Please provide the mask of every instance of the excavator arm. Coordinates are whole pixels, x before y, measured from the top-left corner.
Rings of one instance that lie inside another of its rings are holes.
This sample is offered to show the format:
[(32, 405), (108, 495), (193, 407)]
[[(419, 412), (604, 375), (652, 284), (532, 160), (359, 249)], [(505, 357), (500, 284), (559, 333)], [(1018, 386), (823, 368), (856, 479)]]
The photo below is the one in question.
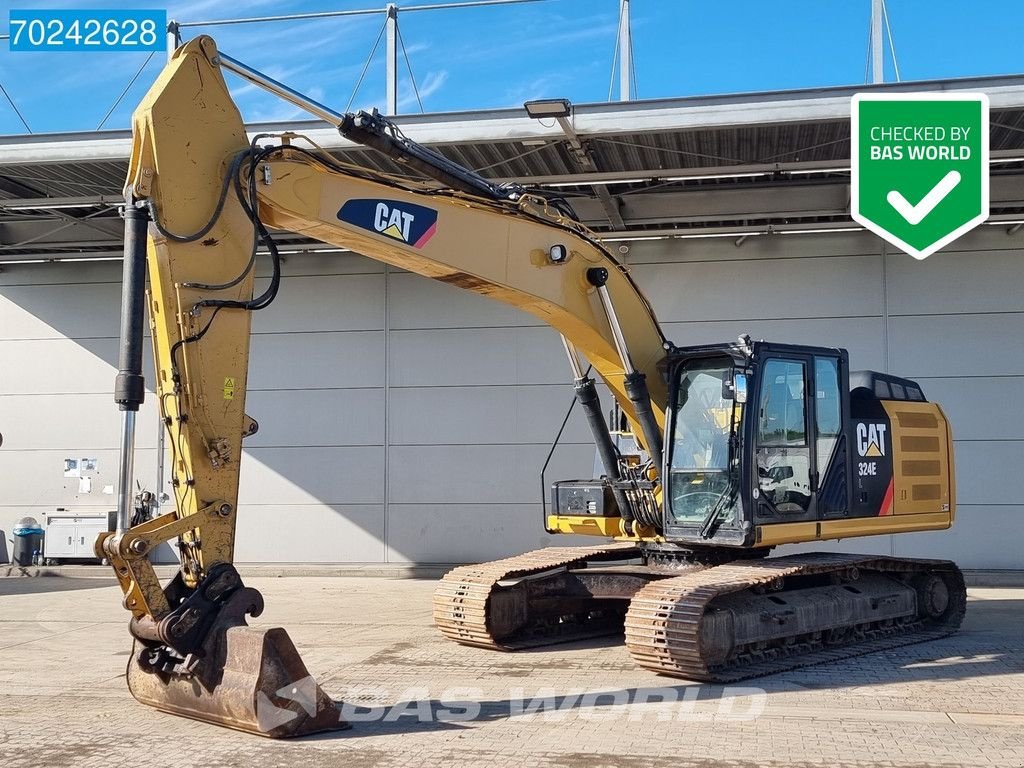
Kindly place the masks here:
[[(404, 138), (393, 125), (375, 115), (338, 115), (311, 101), (315, 111), (352, 139), (376, 148), (435, 180), (426, 184), (347, 165), (295, 136), (249, 138), (220, 71), (225, 66), (298, 102), (299, 96), (218, 52), (211, 38), (199, 37), (178, 50), (134, 114), (132, 151), (126, 187), (126, 231), (120, 368), (115, 398), (124, 413), (118, 530), (100, 537), (96, 552), (112, 563), (124, 593), (136, 647), (127, 678), (136, 698), (162, 709), (271, 736), (293, 735), (339, 726), (329, 699), (312, 683), (314, 707), (280, 692), (309, 675), (284, 631), (246, 628), (245, 615), (259, 615), (263, 599), (243, 584), (232, 564), (242, 441), (258, 427), (245, 412), (251, 315), (272, 303), (281, 284), (280, 263), (269, 229), (290, 230), (517, 307), (544, 321), (562, 335), (583, 403), (622, 511), (621, 522), (603, 532), (632, 538), (658, 534), (632, 511), (641, 496), (656, 504), (667, 391), (657, 368), (666, 344), (650, 307), (627, 273), (584, 227), (546, 200), (514, 187), (499, 187)], [(140, 525), (129, 527), (134, 418), (144, 393), (141, 371), (143, 318), (148, 316), (156, 365), (156, 394), (171, 450), (175, 511)], [(607, 385), (651, 458), (629, 478), (601, 420), (593, 381), (583, 372), (583, 357)], [(158, 544), (178, 538), (182, 570), (170, 584), (161, 586), (147, 557)], [(273, 267), (269, 282), (256, 286), (254, 266), (260, 247), (269, 249)], [(273, 720), (280, 711), (293, 712), (292, 720)]]

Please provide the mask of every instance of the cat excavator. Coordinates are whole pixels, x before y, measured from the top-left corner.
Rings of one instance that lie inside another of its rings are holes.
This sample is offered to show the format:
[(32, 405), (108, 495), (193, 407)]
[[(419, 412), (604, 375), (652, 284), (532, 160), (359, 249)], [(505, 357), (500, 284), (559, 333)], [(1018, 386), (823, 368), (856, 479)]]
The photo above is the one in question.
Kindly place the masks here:
[[(271, 229), (294, 232), (510, 305), (538, 317), (562, 336), (577, 402), (594, 436), (601, 476), (554, 482), (543, 524), (550, 533), (605, 537), (604, 545), (554, 547), (490, 563), (458, 567), (440, 581), (433, 602), (436, 625), (445, 636), (464, 645), (509, 650), (620, 632), (638, 665), (660, 673), (702, 681), (729, 681), (934, 638), (956, 631), (966, 607), (964, 580), (953, 562), (835, 553), (768, 555), (777, 545), (949, 528), (956, 512), (951, 431), (941, 409), (911, 380), (877, 372), (851, 372), (845, 350), (750, 340), (682, 348), (669, 342), (630, 273), (560, 200), (514, 184), (496, 184), (405, 137), (395, 124), (375, 113), (339, 114), (221, 52), (203, 35), (179, 48), (136, 111), (125, 195), (125, 249), (119, 369), (114, 394), (122, 414), (118, 525), (95, 544), (120, 581), (134, 642), (126, 679), (135, 698), (158, 709), (271, 737), (292, 736), (344, 727), (336, 705), (310, 676), (285, 629), (247, 626), (264, 608), (260, 592), (245, 586), (232, 561), (243, 440), (259, 427), (245, 411), (251, 316), (273, 302), (281, 283), (281, 259)], [(411, 172), (397, 176), (343, 162), (297, 134), (249, 136), (223, 78), (227, 69), (334, 124), (347, 139), (382, 152)], [(141, 353), (147, 319), (155, 358), (155, 391), (172, 455), (174, 511), (131, 525), (135, 414), (145, 394)], [(159, 544), (176, 539), (182, 565), (175, 579), (161, 585), (148, 556)], [(261, 247), (271, 254), (271, 279), (256, 293), (254, 267)], [(605, 418), (597, 380), (606, 385), (619, 414), (610, 425)]]

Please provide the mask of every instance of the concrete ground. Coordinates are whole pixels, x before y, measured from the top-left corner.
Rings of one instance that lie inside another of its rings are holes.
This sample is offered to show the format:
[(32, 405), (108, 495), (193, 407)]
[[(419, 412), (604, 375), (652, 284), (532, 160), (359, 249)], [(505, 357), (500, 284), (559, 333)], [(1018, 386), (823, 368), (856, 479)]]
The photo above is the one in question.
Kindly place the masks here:
[(267, 600), (259, 626), (285, 625), (322, 688), (337, 699), (367, 705), (349, 710), (357, 721), (350, 731), (286, 742), (272, 741), (159, 713), (134, 702), (123, 681), (129, 643), (119, 589), (107, 578), (0, 578), (0, 767), (37, 766), (303, 766), (539, 766), (561, 768), (725, 766), (1024, 766), (1024, 590), (974, 588), (964, 629), (952, 638), (750, 681), (740, 686), (698, 686), (636, 669), (621, 644), (611, 641), (507, 655), (456, 646), (443, 640), (430, 624), (432, 581), (367, 578), (250, 578)]

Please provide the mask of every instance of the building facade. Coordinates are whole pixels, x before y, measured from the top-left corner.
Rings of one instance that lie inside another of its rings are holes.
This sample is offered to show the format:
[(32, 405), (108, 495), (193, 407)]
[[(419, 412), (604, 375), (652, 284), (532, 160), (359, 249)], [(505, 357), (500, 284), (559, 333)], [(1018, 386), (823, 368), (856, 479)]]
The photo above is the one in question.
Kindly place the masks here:
[[(540, 469), (573, 395), (569, 368), (557, 334), (532, 317), (479, 296), (347, 253), (287, 254), (280, 297), (255, 317), (247, 409), (261, 427), (245, 444), (236, 557), (242, 563), (454, 563), (494, 558), (566, 541), (542, 532)], [(764, 184), (737, 184), (752, 162), (734, 166), (735, 178), (681, 186), (660, 197), (626, 175), (651, 171), (643, 152), (610, 171), (628, 185), (616, 204), (622, 225), (605, 222), (610, 242), (650, 299), (668, 337), (678, 345), (733, 340), (741, 333), (777, 341), (846, 347), (854, 370), (871, 368), (914, 379), (946, 410), (956, 438), (957, 522), (952, 530), (817, 545), (845, 550), (956, 559), (965, 568), (1023, 568), (1024, 508), (1012, 481), (1024, 457), (1024, 237), (1012, 215), (1024, 206), (1024, 172), (1003, 146), (1009, 172), (993, 179), (993, 202), (1001, 216), (920, 263), (850, 225), (845, 215), (848, 176), (825, 167), (826, 183), (765, 172)], [(111, 395), (116, 366), (121, 266), (106, 244), (72, 262), (12, 257), (0, 266), (0, 526), (8, 540), (16, 520), (57, 509), (102, 511), (115, 505), (119, 419)], [(742, 104), (697, 102), (672, 106), (705, 126), (650, 124), (651, 137), (670, 136), (682, 148), (701, 131), (735, 136)], [(574, 415), (547, 472), (547, 480), (592, 476), (595, 453), (583, 419)], [(821, 131), (846, 120), (835, 105), (849, 97), (809, 94), (801, 116), (780, 115), (775, 131)], [(141, 415), (136, 466), (139, 483), (154, 490), (157, 471), (157, 415), (151, 391)], [(102, 152), (94, 138), (81, 167), (103, 163), (101, 171), (116, 180), (126, 137), (118, 134)], [(593, 172), (584, 168), (578, 209), (591, 222), (608, 213)], [(749, 124), (768, 132), (782, 101), (765, 98), (761, 119)], [(33, 144), (37, 169), (67, 149)], [(621, 105), (589, 114), (606, 132)], [(66, 471), (66, 460), (95, 459), (87, 474)], [(510, 159), (506, 175), (543, 177), (543, 169), (518, 169)], [(488, 146), (473, 138), (461, 151), (483, 153)], [(806, 154), (801, 159), (822, 168), (830, 159)], [(422, 128), (427, 137), (443, 132), (435, 125)], [(490, 144), (501, 152), (508, 133)], [(523, 132), (540, 131), (523, 117)], [(96, 194), (111, 193), (101, 177)], [(1012, 98), (1024, 105), (1019, 85)]]

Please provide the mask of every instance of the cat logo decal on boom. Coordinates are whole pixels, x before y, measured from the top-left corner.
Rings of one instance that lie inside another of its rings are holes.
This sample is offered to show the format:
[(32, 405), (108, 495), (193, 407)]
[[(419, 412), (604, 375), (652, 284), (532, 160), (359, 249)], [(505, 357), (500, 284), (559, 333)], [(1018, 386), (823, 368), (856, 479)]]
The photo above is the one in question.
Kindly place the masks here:
[(435, 209), (400, 201), (380, 199), (351, 199), (344, 203), (337, 215), (337, 219), (363, 229), (389, 237), (416, 248), (422, 248), (436, 232), (438, 213)]

